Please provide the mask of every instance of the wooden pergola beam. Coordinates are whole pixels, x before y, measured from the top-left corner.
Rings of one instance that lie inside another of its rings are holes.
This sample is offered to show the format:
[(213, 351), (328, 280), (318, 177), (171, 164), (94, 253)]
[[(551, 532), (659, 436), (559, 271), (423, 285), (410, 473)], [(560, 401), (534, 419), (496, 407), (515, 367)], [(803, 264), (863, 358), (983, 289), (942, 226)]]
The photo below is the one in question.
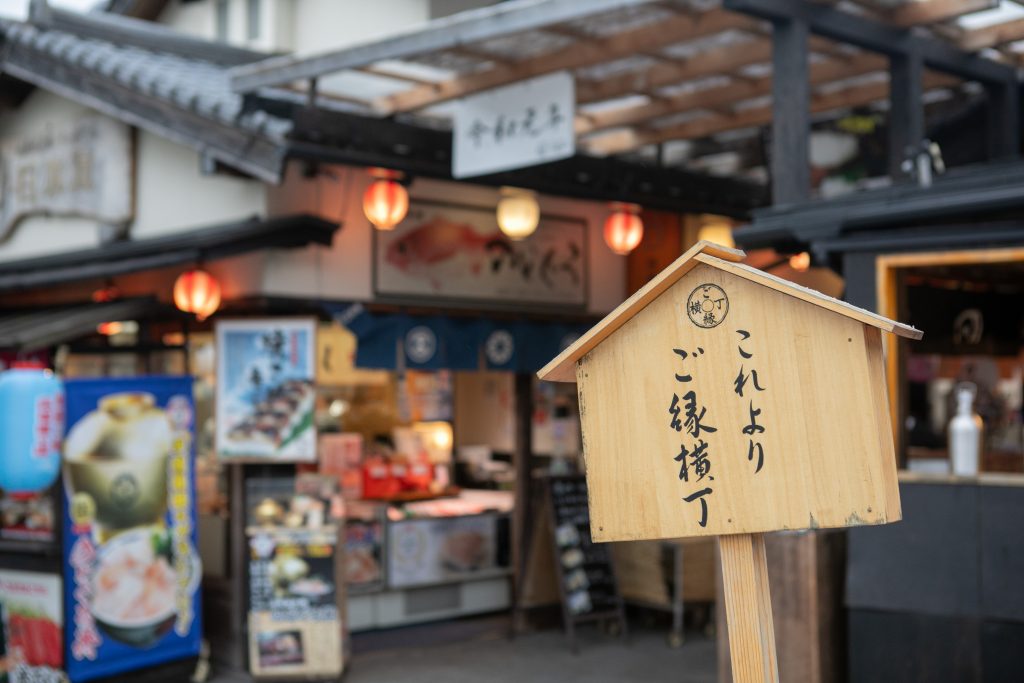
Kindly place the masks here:
[(896, 25), (906, 27), (933, 24), (951, 20), (964, 15), (995, 8), (999, 4), (998, 0), (924, 0), (915, 2), (905, 2), (886, 13), (887, 20)]
[[(657, 129), (619, 131), (592, 139), (584, 144), (588, 152), (607, 155), (625, 152), (642, 146), (675, 140), (700, 138), (735, 129), (767, 125), (772, 121), (772, 105), (766, 105), (742, 110), (730, 116), (712, 116), (678, 125)], [(849, 87), (835, 92), (812, 94), (810, 104), (811, 112), (822, 113), (837, 109), (863, 106), (889, 97), (889, 83), (882, 82)], [(960, 81), (954, 77), (931, 73), (925, 75), (925, 89), (956, 86)]]
[(959, 42), (962, 49), (974, 51), (986, 48), (995, 47), (1018, 40), (1024, 39), (1024, 18), (1001, 23), (965, 32)]
[[(610, 128), (635, 124), (681, 111), (700, 108), (709, 109), (732, 105), (740, 101), (771, 94), (771, 76), (748, 80), (734, 80), (724, 85), (638, 105), (577, 116), (575, 129), (578, 135), (586, 135)], [(831, 59), (810, 65), (809, 79), (812, 84), (817, 84), (854, 77), (887, 69), (887, 61), (883, 58), (867, 52), (846, 60)]]
[(429, 86), (418, 87), (380, 99), (374, 105), (384, 114), (414, 110), (510, 83), (566, 69), (575, 69), (630, 56), (639, 51), (648, 50), (714, 34), (730, 29), (751, 30), (757, 26), (757, 22), (751, 18), (722, 10), (710, 10), (694, 17), (686, 15), (675, 15), (663, 21), (582, 44), (575, 44), (553, 52), (520, 61), (514, 64), (463, 76)]

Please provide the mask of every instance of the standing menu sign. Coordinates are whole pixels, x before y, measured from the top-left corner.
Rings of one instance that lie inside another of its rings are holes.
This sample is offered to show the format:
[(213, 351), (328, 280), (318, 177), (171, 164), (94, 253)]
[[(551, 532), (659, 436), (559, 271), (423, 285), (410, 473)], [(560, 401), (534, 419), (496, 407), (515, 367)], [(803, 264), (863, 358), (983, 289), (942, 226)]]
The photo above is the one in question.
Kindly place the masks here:
[(201, 570), (196, 544), (195, 489), (194, 484), (192, 379), (184, 377), (142, 377), (121, 379), (68, 380), (66, 390), (68, 430), (64, 454), (64, 544), (65, 658), (67, 675), (76, 683), (198, 655), (201, 639), (199, 593)]
[(623, 601), (619, 593), (608, 546), (593, 543), (590, 532), (590, 521), (586, 478), (582, 475), (549, 477), (547, 491), (554, 541), (554, 555), (563, 608), (564, 624), (575, 647), (574, 629), (577, 622), (614, 617), (618, 619), (623, 633), (626, 629)]
[(254, 676), (338, 676), (342, 670), (342, 620), (339, 606), (336, 560), (338, 527), (328, 526), (321, 529), (282, 528), (278, 527), (253, 530), (249, 539), (249, 606), (250, 670)]

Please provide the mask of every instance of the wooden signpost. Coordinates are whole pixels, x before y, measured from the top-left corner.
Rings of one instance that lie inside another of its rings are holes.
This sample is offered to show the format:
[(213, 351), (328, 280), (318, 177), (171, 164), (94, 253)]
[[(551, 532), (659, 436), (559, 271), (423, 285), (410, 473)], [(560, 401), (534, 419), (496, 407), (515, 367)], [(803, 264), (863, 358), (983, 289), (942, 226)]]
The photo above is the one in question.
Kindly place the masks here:
[(890, 523), (901, 519), (895, 456), (885, 382), (881, 331), (919, 340), (922, 332), (738, 263), (745, 253), (700, 241), (538, 373), (542, 380), (577, 382), (590, 501), (592, 536), (598, 542), (719, 535), (734, 680), (741, 683), (779, 680), (763, 532)]

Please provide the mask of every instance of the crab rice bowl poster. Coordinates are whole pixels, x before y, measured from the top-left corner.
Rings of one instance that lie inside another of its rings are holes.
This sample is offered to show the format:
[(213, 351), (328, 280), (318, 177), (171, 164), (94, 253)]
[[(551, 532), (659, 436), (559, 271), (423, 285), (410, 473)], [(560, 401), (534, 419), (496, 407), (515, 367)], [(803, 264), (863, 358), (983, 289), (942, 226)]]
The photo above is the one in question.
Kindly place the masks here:
[(287, 461), (313, 461), (316, 456), (316, 432), (314, 423), (315, 393), (314, 389), (316, 324), (313, 319), (283, 319), (221, 320), (216, 327), (217, 350), (216, 441), (218, 455), (223, 458)]
[(586, 303), (587, 279), (586, 223), (580, 219), (543, 215), (535, 232), (523, 240), (512, 240), (502, 233), (497, 224), (495, 209), (417, 201), (413, 200), (405, 219), (391, 231), (375, 231), (374, 277), (377, 296), (401, 299), (443, 299), (583, 307)]

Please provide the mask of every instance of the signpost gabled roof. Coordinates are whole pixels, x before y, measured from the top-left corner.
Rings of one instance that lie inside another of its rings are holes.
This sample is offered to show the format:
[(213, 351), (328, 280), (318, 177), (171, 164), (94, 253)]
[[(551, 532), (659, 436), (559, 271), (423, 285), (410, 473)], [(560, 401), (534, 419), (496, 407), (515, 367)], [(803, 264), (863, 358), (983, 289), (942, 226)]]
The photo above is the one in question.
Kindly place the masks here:
[(575, 363), (597, 346), (699, 264), (705, 264), (732, 274), (887, 332), (911, 339), (920, 339), (923, 333), (919, 330), (774, 276), (741, 263), (745, 255), (743, 251), (722, 246), (706, 241), (699, 241), (662, 272), (640, 289), (538, 372), (539, 379), (550, 381), (575, 382)]

